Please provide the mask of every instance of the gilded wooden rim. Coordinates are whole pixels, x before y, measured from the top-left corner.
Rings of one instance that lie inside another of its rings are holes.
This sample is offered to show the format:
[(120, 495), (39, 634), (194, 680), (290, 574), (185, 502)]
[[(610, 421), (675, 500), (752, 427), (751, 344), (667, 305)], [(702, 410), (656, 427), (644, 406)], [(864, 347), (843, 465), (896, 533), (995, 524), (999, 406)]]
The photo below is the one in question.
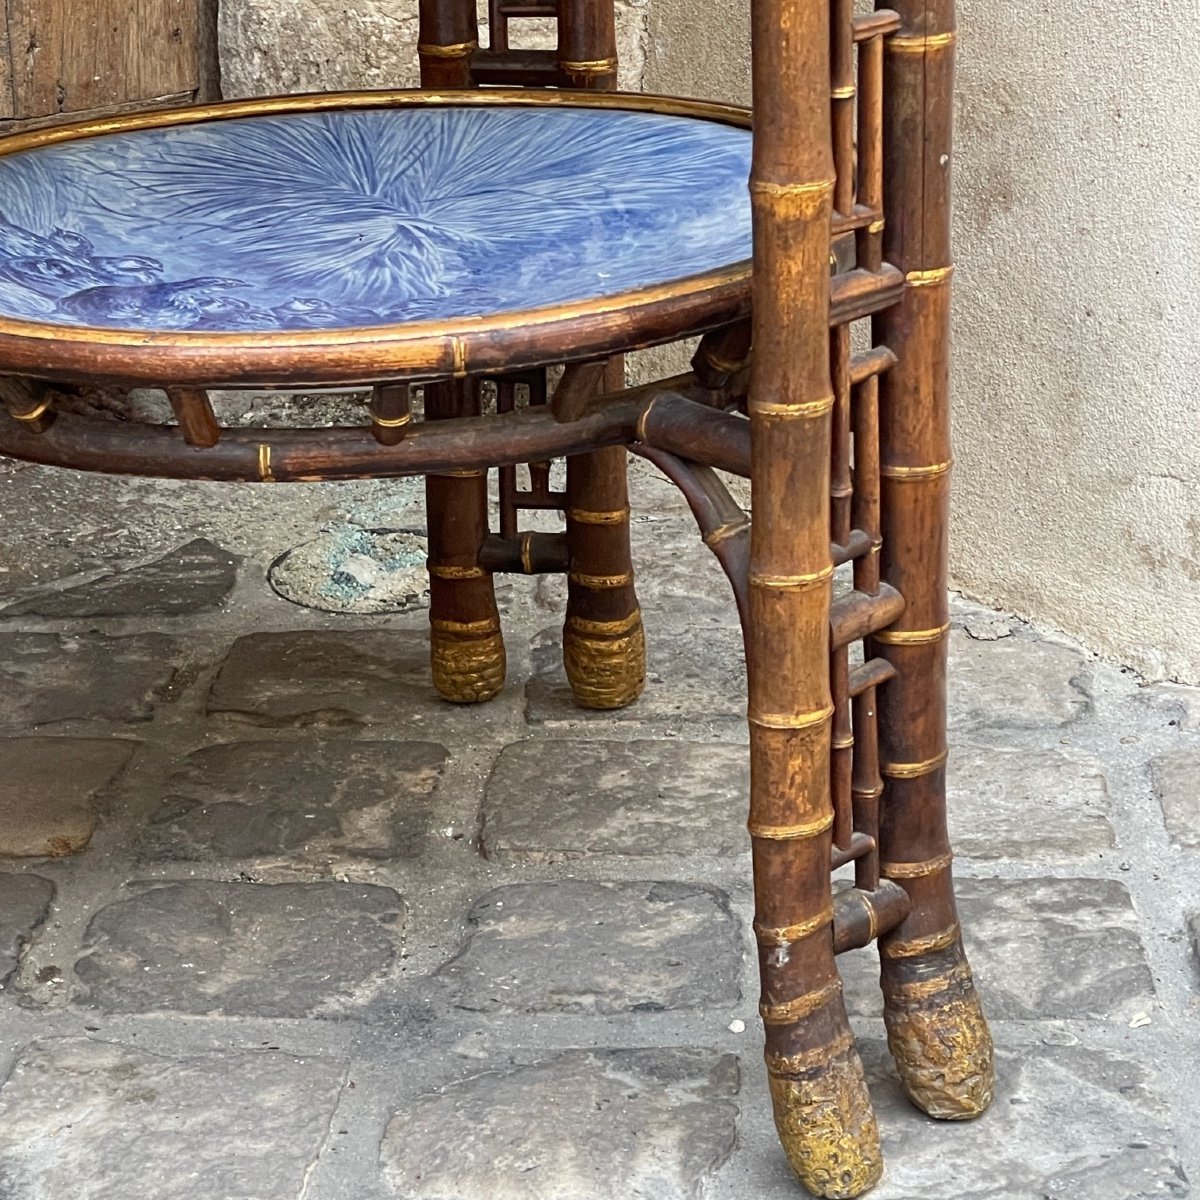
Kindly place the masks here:
[[(278, 386), (363, 383), (396, 378), (437, 378), (527, 366), (661, 343), (724, 325), (749, 312), (750, 259), (660, 285), (577, 302), (449, 321), (427, 321), (357, 328), (263, 332), (157, 332), (65, 325), (0, 318), (0, 364), (5, 372), (55, 379), (100, 379), (125, 383)], [(0, 137), (0, 156), (103, 135), (265, 115), (375, 108), (500, 106), (600, 108), (678, 116), (750, 128), (750, 111), (736, 106), (653, 95), (561, 90), (486, 89), (477, 91), (389, 90), (279, 96), (99, 117)], [(606, 328), (602, 319), (617, 312), (627, 316), (619, 328)]]

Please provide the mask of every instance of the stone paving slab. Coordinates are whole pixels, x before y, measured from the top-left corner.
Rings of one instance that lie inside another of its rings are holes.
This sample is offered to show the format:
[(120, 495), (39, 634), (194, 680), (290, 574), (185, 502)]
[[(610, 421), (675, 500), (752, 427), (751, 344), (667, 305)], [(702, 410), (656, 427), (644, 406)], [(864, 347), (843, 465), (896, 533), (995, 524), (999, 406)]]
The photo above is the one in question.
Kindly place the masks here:
[(129, 762), (137, 745), (133, 741), (68, 738), (0, 738), (0, 855), (11, 857), (61, 857), (78, 853), (87, 846), (96, 828), (95, 796), (111, 784)]
[(1156, 758), (1150, 764), (1154, 789), (1162, 809), (1169, 836), (1175, 845), (1189, 849), (1200, 849), (1200, 749), (1179, 750)]
[(724, 893), (709, 886), (677, 882), (595, 883), (568, 880), (537, 884), (518, 884), (495, 889), (476, 902), (467, 916), (467, 938), (460, 953), (436, 972), (452, 989), (456, 1006), (482, 1012), (581, 1013), (609, 1014), (684, 1009), (735, 1002), (739, 996), (738, 975), (742, 957), (741, 930)]
[(487, 784), (483, 810), (482, 847), (487, 858), (502, 862), (558, 863), (598, 855), (710, 855), (726, 857), (749, 852), (746, 824), (749, 786), (749, 762), (745, 747), (684, 742), (565, 740), (549, 745), (535, 738), (505, 747)]
[(950, 642), (950, 729), (961, 734), (985, 728), (999, 732), (1006, 728), (1037, 730), (1068, 725), (1091, 710), (1091, 701), (1085, 682), (1086, 664), (1082, 655), (1072, 647), (1027, 636), (1015, 636), (993, 641), (976, 640), (960, 629), (953, 630)]
[[(1155, 1003), (1154, 985), (1129, 894), (1121, 884), (1104, 879), (1045, 878), (1028, 880), (960, 879), (956, 885), (969, 956), (989, 1017), (994, 1020), (1087, 1019), (1125, 1021), (1151, 1011)], [(874, 952), (846, 955), (838, 961), (847, 980), (848, 1008), (859, 1014), (881, 1012)]]
[(206, 539), (196, 539), (156, 560), (62, 590), (46, 590), (0, 610), (0, 617), (35, 616), (45, 618), (65, 618), (187, 615), (216, 608), (228, 597), (236, 581), (237, 558)]
[(951, 840), (958, 854), (978, 859), (1015, 858), (1085, 858), (1115, 846), (1115, 835), (1110, 819), (1106, 774), (1095, 764), (1078, 762), (1059, 750), (1014, 750), (959, 743), (952, 747), (948, 776), (948, 799)]
[(31, 941), (36, 931), (46, 918), (55, 895), (55, 888), (51, 881), (36, 875), (2, 872), (0, 876), (0, 988), (5, 987), (17, 969), (22, 949)]
[(329, 1059), (272, 1052), (219, 1053), (167, 1058), (130, 1046), (79, 1038), (37, 1041), (22, 1051), (0, 1093), (0, 1195), (6, 1200), (259, 1200), (303, 1200), (307, 1172), (325, 1144), (340, 1090), (345, 1082), (345, 1065)]
[(397, 724), (418, 730), (430, 727), (466, 726), (476, 740), (506, 711), (500, 698), (485, 705), (457, 706), (442, 701), (431, 684), (428, 632), (412, 630), (298, 631), (249, 634), (238, 639), (224, 660), (207, 699), (210, 714), (236, 717), (263, 726), (360, 725)]
[(141, 1013), (165, 1011), (264, 1017), (334, 1017), (370, 998), (401, 952), (405, 909), (403, 899), (389, 887), (341, 883), (255, 884), (190, 880), (151, 887), (138, 895), (112, 903), (92, 918), (75, 972), (82, 987), (77, 1000), (110, 1012)]
[[(934, 1122), (916, 1115), (894, 1080), (889, 1056), (881, 1040), (860, 1043), (884, 1137), (886, 1176), (872, 1200), (1086, 1200), (1164, 1200), (1192, 1195), (1179, 1161), (1169, 1116), (1149, 1072), (1130, 1058), (1080, 1045), (1040, 1044), (1034, 1049), (1010, 1047), (997, 1054), (998, 1094), (993, 1108), (980, 1121), (964, 1124)], [(1070, 1035), (1057, 1035), (1061, 1040), (1079, 1042)]]
[(381, 1147), (381, 1159), (394, 1195), (400, 1200), (588, 1200), (599, 1197), (698, 1200), (705, 1182), (731, 1154), (736, 1140), (738, 1069), (734, 1056), (687, 1049), (564, 1051), (536, 1063), (489, 1071), (417, 1098), (389, 1122)]
[(121, 638), (94, 634), (76, 636), (34, 633), (0, 633), (0, 732), (28, 732), (36, 728), (66, 721), (139, 722), (148, 720), (174, 680), (179, 647), (174, 639), (155, 633), (141, 633)]
[(140, 836), (139, 851), (145, 860), (204, 860), (274, 857), (332, 858), (341, 855), (386, 858), (416, 854), (436, 812), (435, 791), (449, 752), (432, 742), (337, 741), (324, 738), (306, 738), (301, 741), (252, 741), (209, 746), (190, 754), (166, 783), (164, 803)]
[(745, 720), (746, 694), (743, 646), (740, 631), (732, 627), (675, 625), (662, 622), (647, 626), (647, 665), (646, 690), (635, 705), (613, 712), (589, 712), (575, 706), (561, 661), (561, 628), (546, 629), (534, 637), (532, 644), (533, 671), (526, 688), (526, 715), (532, 723), (581, 723), (642, 721), (659, 723), (673, 728), (704, 721)]

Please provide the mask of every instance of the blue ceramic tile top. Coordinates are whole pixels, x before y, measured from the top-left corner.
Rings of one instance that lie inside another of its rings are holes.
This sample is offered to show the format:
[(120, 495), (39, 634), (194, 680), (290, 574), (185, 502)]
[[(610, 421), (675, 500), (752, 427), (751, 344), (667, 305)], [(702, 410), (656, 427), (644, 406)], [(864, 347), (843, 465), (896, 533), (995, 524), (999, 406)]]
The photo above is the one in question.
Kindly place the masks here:
[(0, 158), (0, 315), (44, 322), (148, 330), (260, 331), (358, 327), (413, 320), (450, 319), (583, 300), (683, 278), (750, 257), (749, 132), (701, 120), (613, 110), (450, 107), (283, 114), (117, 134), (59, 144)]

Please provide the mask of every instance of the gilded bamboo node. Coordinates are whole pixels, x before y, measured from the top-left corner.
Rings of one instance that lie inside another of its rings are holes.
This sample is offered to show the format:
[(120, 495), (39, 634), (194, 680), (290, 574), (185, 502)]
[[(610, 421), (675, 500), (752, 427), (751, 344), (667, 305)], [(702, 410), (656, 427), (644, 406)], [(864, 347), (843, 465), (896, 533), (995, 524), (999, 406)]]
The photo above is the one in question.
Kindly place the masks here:
[(953, 855), (950, 851), (923, 862), (913, 863), (905, 863), (885, 862), (880, 864), (880, 871), (883, 876), (892, 880), (923, 878), (948, 869), (952, 865)]
[(808, 840), (822, 835), (830, 830), (834, 823), (834, 813), (830, 813), (811, 822), (780, 826), (761, 824), (751, 821), (748, 827), (751, 836), (758, 839), (774, 841), (793, 841)]
[(274, 482), (275, 478), (272, 472), (272, 454), (271, 447), (265, 443), (258, 446), (258, 468), (260, 480), (264, 482)]
[(47, 398), (30, 410), (22, 413), (10, 412), (9, 414), (13, 419), (24, 422), (34, 422), (41, 418), (51, 407), (51, 400)]
[(645, 638), (640, 618), (640, 612), (636, 612), (637, 622), (624, 636), (614, 638), (583, 635), (569, 617), (564, 631), (563, 646), (564, 667), (576, 702), (586, 709), (609, 711), (627, 707), (641, 695), (645, 685)]
[(502, 634), (497, 629), (480, 638), (461, 639), (452, 632), (439, 630), (435, 622), (431, 645), (431, 665), (434, 686), (443, 698), (453, 703), (467, 704), (486, 702), (502, 691), (506, 673), (506, 655)]
[(382, 417), (373, 410), (370, 412), (371, 423), (381, 428), (400, 428), (406, 426), (412, 421), (413, 417), (411, 413), (407, 413), (401, 416), (393, 418)]
[(748, 518), (726, 523), (719, 526), (703, 536), (703, 543), (711, 548), (724, 541), (749, 531), (751, 526)]
[(845, 100), (854, 98), (857, 92), (856, 85), (849, 84), (833, 88), (830, 93), (832, 98), (836, 100)]
[(856, 740), (853, 733), (833, 738), (832, 745), (833, 750), (850, 750), (855, 746)]
[(948, 460), (944, 462), (921, 466), (883, 465), (880, 474), (885, 478), (901, 481), (917, 481), (941, 476), (949, 473), (953, 466), (953, 460)]
[(569, 506), (566, 510), (566, 517), (569, 521), (581, 524), (596, 525), (618, 525), (627, 522), (630, 517), (630, 508), (626, 507), (618, 510), (604, 511), (592, 511)]
[(756, 920), (754, 926), (758, 944), (766, 946), (787, 946), (808, 937), (833, 923), (834, 917), (834, 910), (831, 905), (826, 911), (807, 921), (784, 927), (770, 927), (762, 925)]
[(617, 60), (614, 56), (601, 59), (591, 60), (559, 60), (558, 66), (564, 71), (571, 74), (604, 74), (614, 71), (618, 66)]
[(809, 196), (822, 196), (831, 193), (836, 183), (836, 178), (805, 183), (787, 184), (755, 179), (751, 181), (749, 186), (752, 194), (786, 197)]
[(437, 477), (442, 478), (475, 479), (481, 478), (485, 476), (485, 471), (477, 469), (451, 469), (430, 473)]
[(748, 714), (749, 723), (757, 727), (770, 730), (801, 730), (819, 727), (830, 722), (836, 710), (831, 704), (829, 707), (804, 713), (790, 714), (770, 714), (751, 709)]
[(418, 52), (422, 57), (440, 59), (456, 59), (470, 56), (479, 49), (479, 43), (477, 39), (461, 43), (442, 45), (430, 43), (422, 43), (418, 45)]
[(780, 1055), (767, 1051), (764, 1056), (769, 1074), (774, 1077), (784, 1079), (803, 1075), (817, 1067), (827, 1064), (831, 1060), (848, 1051), (854, 1043), (853, 1032), (848, 1031), (841, 1034), (831, 1042), (809, 1051), (793, 1055)]
[(945, 33), (926, 35), (896, 34), (887, 39), (885, 44), (889, 49), (902, 53), (922, 53), (928, 50), (934, 50), (953, 46), (957, 39), (956, 32), (950, 31)]
[(430, 563), (426, 566), (431, 577), (446, 580), (458, 581), (484, 578), (489, 574), (484, 568), (476, 566), (458, 566), (434, 564)]
[(568, 577), (570, 582), (582, 587), (593, 590), (614, 590), (629, 586), (634, 583), (634, 576), (632, 572), (628, 572), (616, 575), (594, 575), (572, 571)]
[(748, 407), (749, 414), (753, 417), (814, 419), (826, 416), (832, 411), (835, 405), (835, 397), (831, 394), (829, 397), (811, 401), (791, 403), (751, 401)]
[(834, 569), (832, 564), (816, 572), (794, 575), (781, 575), (752, 572), (749, 577), (749, 585), (776, 590), (795, 591), (807, 590), (827, 582), (833, 577)]
[(867, 227), (867, 232), (873, 235), (881, 234), (886, 229), (886, 220), (880, 219), (871, 222)]
[(452, 350), (453, 370), (456, 378), (464, 378), (467, 374), (467, 348), (465, 340), (460, 337), (453, 337), (452, 342)]
[(950, 927), (929, 935), (904, 940), (894, 939), (881, 943), (880, 952), (883, 957), (894, 959), (916, 957), (949, 949), (958, 941), (962, 930), (956, 922)]
[(941, 267), (923, 270), (916, 270), (908, 272), (905, 277), (907, 284), (912, 287), (928, 287), (941, 285), (949, 281), (954, 273), (954, 265), (950, 265)]
[(840, 977), (836, 977), (821, 988), (781, 1004), (760, 1004), (759, 1009), (761, 1018), (766, 1025), (789, 1025), (811, 1015), (839, 996), (842, 991), (842, 982)]
[(636, 609), (628, 617), (613, 621), (600, 621), (590, 620), (573, 615), (568, 615), (566, 622), (567, 629), (578, 634), (605, 637), (620, 637), (628, 634), (643, 624), (640, 609)]
[(520, 557), (523, 570), (526, 575), (533, 575), (535, 571), (533, 559), (533, 543), (534, 533), (528, 531), (522, 534), (520, 541)]
[(916, 779), (932, 774), (946, 765), (950, 752), (946, 750), (935, 756), (923, 761), (912, 763), (898, 763), (886, 762), (880, 765), (880, 772), (886, 779)]
[(948, 970), (932, 977), (900, 982), (885, 975), (881, 983), (886, 999), (911, 1002), (928, 999), (951, 991), (964, 985), (973, 986), (972, 972), (968, 963), (963, 961), (956, 964)]
[(887, 630), (878, 632), (871, 635), (874, 640), (886, 645), (901, 646), (919, 646), (933, 644), (943, 640), (950, 631), (952, 623), (948, 622), (943, 625), (934, 629), (905, 631), (906, 630)]
[(477, 621), (465, 622), (435, 618), (431, 618), (431, 628), (436, 632), (462, 636), (479, 636), (498, 633), (501, 627), (498, 618), (489, 618)]

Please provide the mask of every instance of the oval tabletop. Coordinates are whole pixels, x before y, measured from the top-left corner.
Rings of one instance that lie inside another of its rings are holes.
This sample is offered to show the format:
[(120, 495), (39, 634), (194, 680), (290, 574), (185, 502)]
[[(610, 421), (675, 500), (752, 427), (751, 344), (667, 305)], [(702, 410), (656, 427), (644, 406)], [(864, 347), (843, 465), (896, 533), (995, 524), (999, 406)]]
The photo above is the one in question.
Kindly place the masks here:
[(275, 112), (50, 141), (0, 156), (0, 327), (17, 323), (148, 333), (291, 335), (303, 331), (353, 331), (414, 322), (455, 325), (565, 305), (582, 305), (645, 289), (703, 291), (705, 278), (751, 256), (751, 225), (747, 189), (752, 139), (747, 128), (687, 115), (591, 106), (457, 105), (432, 105)]

